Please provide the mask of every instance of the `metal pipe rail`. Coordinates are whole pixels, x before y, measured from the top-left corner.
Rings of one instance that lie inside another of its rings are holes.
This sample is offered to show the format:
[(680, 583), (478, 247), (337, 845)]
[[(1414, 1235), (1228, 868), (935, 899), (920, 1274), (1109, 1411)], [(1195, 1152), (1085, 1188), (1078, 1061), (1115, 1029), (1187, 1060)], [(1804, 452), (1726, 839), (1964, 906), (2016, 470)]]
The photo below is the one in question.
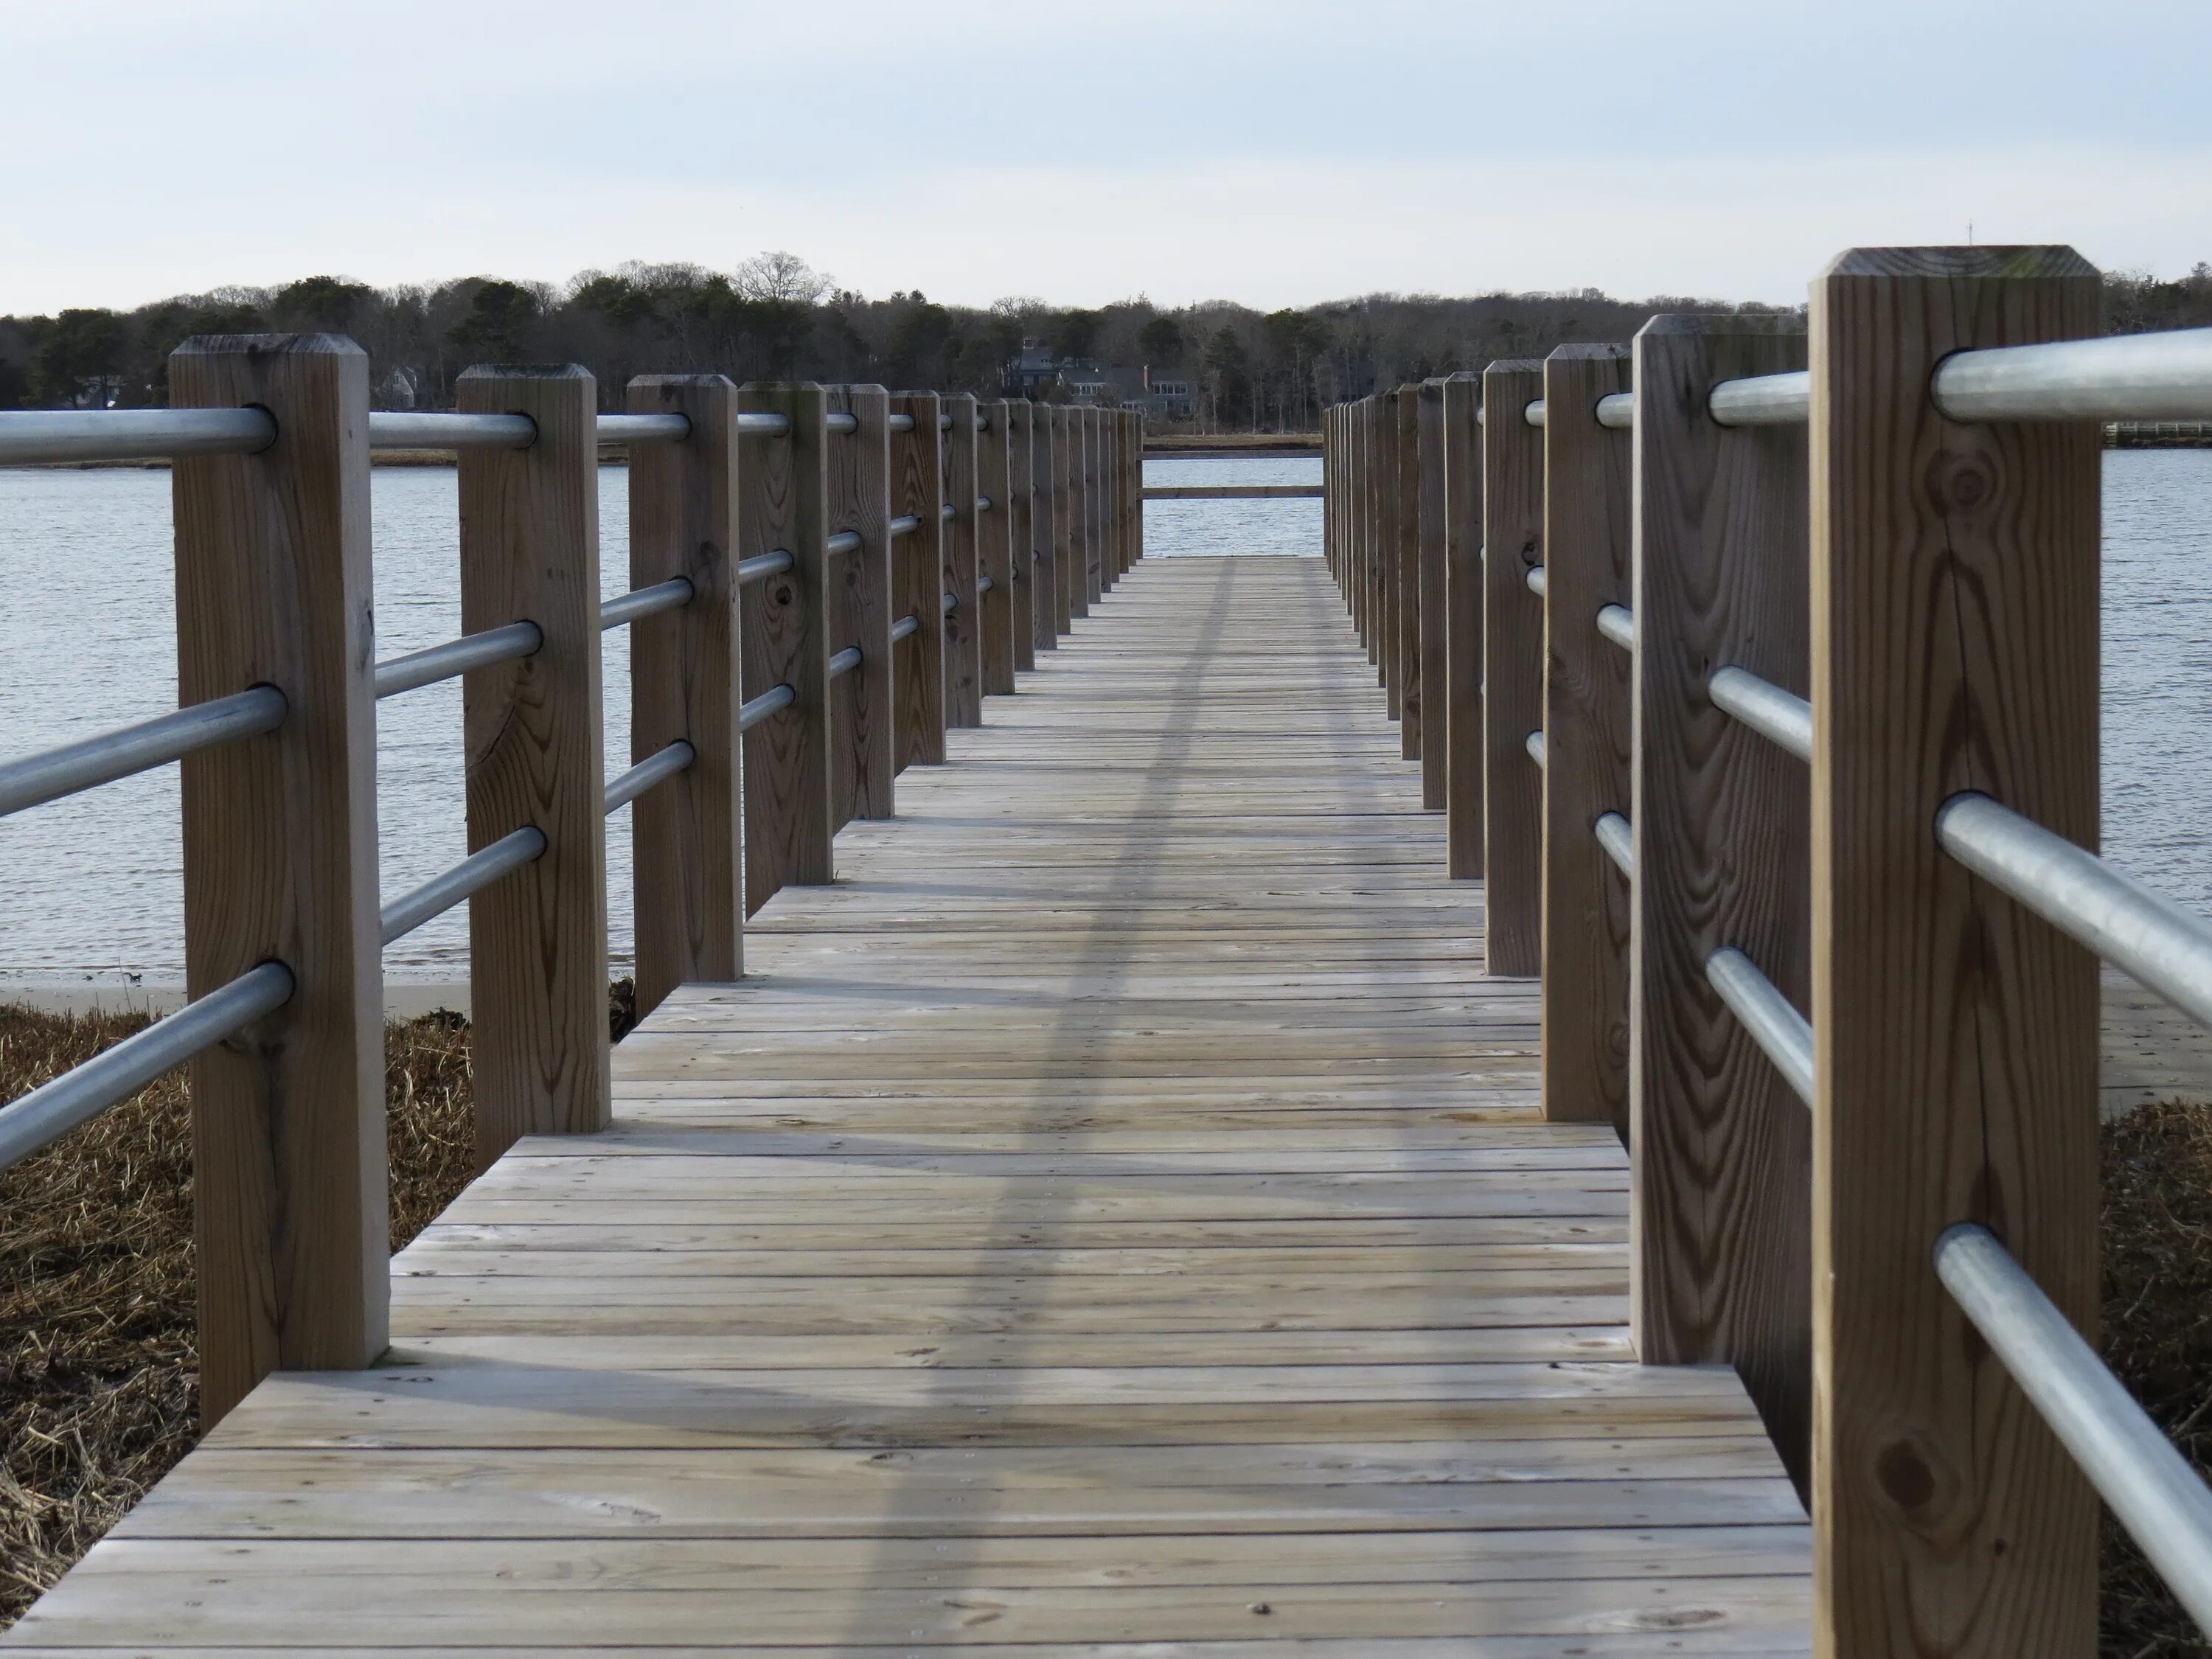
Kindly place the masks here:
[(24, 411), (0, 413), (0, 465), (174, 459), (191, 456), (252, 453), (269, 447), (277, 437), (275, 418), (259, 408)]
[(849, 647), (831, 655), (826, 663), (827, 677), (833, 680), (858, 668), (863, 660), (862, 653), (858, 647)]
[(0, 764), (0, 817), (166, 764), (191, 754), (273, 730), (285, 719), (289, 703), (280, 690), (266, 685), (193, 705), (123, 728)]
[(1809, 420), (1811, 380), (1809, 371), (1797, 371), (1724, 382), (1714, 387), (1708, 398), (1708, 413), (1717, 424), (1732, 427), (1804, 424)]
[(690, 743), (679, 738), (630, 768), (605, 785), (603, 799), (604, 813), (611, 815), (655, 786), (690, 767), (696, 758), (696, 750)]
[(1539, 398), (1528, 402), (1524, 407), (1522, 414), (1525, 423), (1530, 427), (1541, 428), (1547, 424), (1547, 403), (1545, 399)]
[(942, 504), (940, 507), (940, 519), (949, 520), (956, 516), (957, 509), (954, 504), (949, 501)]
[(690, 602), (696, 591), (689, 579), (679, 576), (646, 587), (632, 590), (601, 605), (600, 624), (603, 632), (629, 624), (647, 617), (682, 607)]
[(1969, 792), (1953, 796), (1936, 813), (1935, 832), (1938, 843), (1953, 859), (2201, 1022), (2212, 1023), (2212, 924), (2165, 900), (2096, 856), (1985, 795)]
[(887, 430), (892, 433), (909, 433), (915, 430), (915, 420), (911, 415), (895, 413), (889, 416), (887, 421)]
[(760, 579), (789, 571), (794, 568), (793, 556), (787, 550), (779, 549), (739, 561), (736, 571), (737, 582), (741, 586)]
[(976, 580), (976, 588), (979, 596), (990, 591), (994, 586), (994, 579), (988, 575), (979, 574)]
[(775, 714), (791, 706), (796, 700), (795, 691), (787, 684), (780, 684), (742, 704), (738, 714), (738, 728), (742, 734)]
[(1547, 750), (1545, 733), (1540, 729), (1528, 733), (1524, 739), (1524, 749), (1539, 769), (1544, 769), (1547, 763)]
[(1709, 983), (1801, 1099), (1810, 1108), (1814, 1099), (1813, 1034), (1811, 1026), (1745, 952), (1731, 945), (1714, 951), (1705, 961), (1705, 972)]
[(991, 498), (980, 495), (975, 498), (975, 507), (978, 513), (992, 510), (993, 505)]
[(455, 866), (383, 907), (380, 917), (382, 945), (388, 946), (511, 872), (541, 857), (549, 845), (544, 833), (534, 826), (526, 826), (494, 842)]
[(948, 591), (942, 595), (941, 611), (944, 615), (951, 615), (957, 607), (957, 596)]
[(913, 515), (906, 514), (893, 518), (886, 527), (888, 538), (894, 539), (913, 533), (919, 527), (920, 520)]
[(847, 531), (835, 533), (829, 537), (825, 544), (825, 553), (832, 557), (858, 551), (862, 545), (862, 537), (856, 532)]
[(0, 1109), (0, 1170), (12, 1165), (209, 1047), (226, 1039), (289, 1001), (297, 985), (288, 966), (268, 961)]
[(527, 416), (429, 412), (379, 411), (369, 414), (368, 442), (372, 452), (398, 450), (457, 451), (479, 449), (520, 449), (531, 447), (538, 439), (537, 423)]
[(2148, 1416), (1992, 1232), (1972, 1223), (1947, 1228), (1933, 1247), (1934, 1267), (1943, 1285), (2118, 1519), (2201, 1627), (2212, 1630), (2212, 1493)]
[(543, 632), (534, 622), (520, 621), (401, 655), (375, 665), (374, 694), (380, 701), (480, 668), (529, 657), (543, 647)]
[(1608, 811), (1600, 815), (1593, 824), (1593, 832), (1603, 849), (1624, 877), (1633, 879), (1633, 842), (1630, 821), (1619, 811)]
[(849, 435), (857, 432), (859, 423), (856, 416), (848, 413), (830, 412), (826, 417), (826, 429), (832, 434)]
[(1634, 425), (1634, 398), (1632, 392), (1619, 392), (1607, 395), (1597, 401), (1595, 410), (1595, 419), (1600, 426), (1613, 429), (1632, 429)]
[(911, 636), (920, 630), (919, 617), (912, 613), (894, 621), (890, 632), (890, 637), (894, 643)]
[(1547, 592), (1547, 576), (1544, 566), (1537, 565), (1529, 568), (1525, 574), (1525, 583), (1530, 592), (1541, 599)]
[(1708, 694), (1715, 706), (1808, 763), (1812, 758), (1812, 714), (1809, 702), (1738, 666), (1725, 665), (1714, 670), (1708, 679)]
[(1633, 653), (1636, 644), (1636, 632), (1633, 614), (1628, 608), (1616, 604), (1609, 604), (1599, 609), (1595, 621), (1599, 633), (1624, 650)]

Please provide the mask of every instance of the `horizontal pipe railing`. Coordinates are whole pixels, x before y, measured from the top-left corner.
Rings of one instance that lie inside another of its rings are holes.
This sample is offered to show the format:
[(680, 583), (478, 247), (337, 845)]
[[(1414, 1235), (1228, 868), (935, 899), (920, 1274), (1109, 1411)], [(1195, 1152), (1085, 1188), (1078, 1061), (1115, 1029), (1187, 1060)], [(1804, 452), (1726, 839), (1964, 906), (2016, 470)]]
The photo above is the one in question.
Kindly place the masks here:
[(1714, 670), (1708, 680), (1708, 695), (1716, 706), (1796, 757), (1809, 763), (1812, 757), (1812, 714), (1809, 702), (1740, 667), (1726, 665)]
[(2191, 420), (2212, 418), (2212, 327), (1962, 351), (1945, 359), (1932, 377), (1933, 402), (1947, 417), (1958, 421), (2113, 420)]
[(1524, 575), (1524, 581), (1529, 591), (1540, 598), (1547, 594), (1547, 575), (1543, 566), (1538, 565), (1528, 568)]
[(957, 599), (954, 593), (947, 592), (942, 594), (941, 610), (944, 614), (950, 615), (957, 608)]
[(1524, 749), (1530, 757), (1540, 769), (1547, 765), (1547, 750), (1545, 733), (1540, 729), (1528, 732), (1524, 739)]
[(915, 429), (915, 420), (911, 415), (896, 413), (888, 416), (887, 429), (892, 433), (912, 433)]
[(2100, 957), (2196, 1018), (2212, 1024), (2212, 924), (2164, 899), (2098, 857), (1985, 795), (1966, 792), (1949, 798), (1936, 816), (1936, 839), (1951, 857)]
[(1802, 425), (1809, 420), (1812, 376), (1806, 370), (1722, 382), (1709, 394), (1707, 408), (1711, 419), (1723, 426)]
[(247, 408), (114, 410), (42, 410), (0, 413), (0, 465), (143, 460), (254, 453), (269, 447), (276, 440), (276, 422), (264, 410)]
[(740, 586), (769, 576), (790, 571), (794, 568), (793, 556), (787, 550), (779, 549), (741, 560), (736, 568), (737, 580)]
[(1993, 1232), (1965, 1222), (1944, 1230), (1933, 1249), (1934, 1267), (1942, 1283), (2199, 1626), (2212, 1631), (2212, 1492)]
[(1617, 605), (1606, 605), (1596, 614), (1595, 623), (1599, 633), (1622, 649), (1633, 653), (1636, 644), (1636, 630), (1633, 613), (1626, 607)]
[(909, 614), (894, 622), (890, 631), (890, 637), (894, 643), (911, 636), (919, 631), (920, 624), (918, 617)]
[(796, 700), (796, 694), (789, 684), (780, 684), (741, 705), (738, 723), (740, 732), (747, 731), (777, 713), (791, 706)]
[(1597, 423), (1602, 427), (1615, 429), (1632, 429), (1634, 424), (1634, 398), (1632, 392), (1620, 392), (1607, 395), (1599, 399), (1595, 410)]
[(994, 584), (994, 579), (988, 575), (979, 574), (976, 580), (976, 588), (979, 596), (992, 590)]
[(862, 653), (858, 647), (848, 647), (834, 653), (828, 659), (826, 665), (828, 678), (833, 680), (858, 668), (863, 660)]
[(859, 427), (858, 417), (849, 413), (831, 412), (826, 417), (826, 428), (830, 434), (848, 435), (857, 433)]
[(856, 532), (847, 531), (835, 533), (827, 538), (825, 551), (829, 556), (836, 556), (858, 551), (864, 544), (861, 536)]
[(991, 511), (994, 505), (990, 497), (979, 495), (975, 498), (975, 507), (978, 513)]
[(940, 519), (950, 520), (955, 516), (957, 509), (953, 503), (948, 501), (942, 504), (939, 510)]
[(888, 538), (895, 539), (912, 533), (919, 528), (920, 521), (915, 515), (906, 514), (893, 518), (886, 526)]
[(520, 449), (532, 447), (538, 434), (535, 421), (520, 414), (475, 414), (394, 411), (375, 411), (368, 416), (368, 442), (371, 451), (416, 450)]
[(635, 589), (603, 603), (600, 612), (601, 631), (608, 631), (661, 612), (678, 609), (690, 603), (696, 592), (689, 579), (679, 576), (643, 588)]
[(1544, 427), (1547, 422), (1547, 404), (1545, 399), (1538, 398), (1526, 404), (1522, 411), (1523, 420), (1528, 426), (1537, 428)]
[(118, 730), (60, 746), (0, 765), (0, 817), (163, 765), (198, 751), (270, 732), (283, 722), (288, 708), (287, 698), (273, 686), (257, 686), (239, 693), (199, 703)]
[(542, 856), (548, 844), (544, 833), (532, 825), (512, 832), (386, 905), (380, 911), (381, 944), (387, 947), (507, 874)]
[(603, 414), (597, 416), (597, 441), (600, 445), (655, 442), (682, 442), (689, 440), (691, 429), (689, 416), (676, 413), (655, 414)]
[(535, 622), (521, 621), (450, 641), (377, 664), (374, 672), (374, 695), (380, 701), (480, 668), (529, 657), (543, 647), (544, 635)]
[(267, 961), (0, 1109), (0, 1169), (6, 1169), (195, 1055), (284, 1006), (295, 992), (292, 971), (281, 963)]
[(680, 739), (671, 743), (605, 784), (603, 798), (604, 812), (610, 815), (661, 782), (689, 768), (696, 757), (692, 744)]
[(1704, 968), (1709, 983), (1797, 1095), (1809, 1107), (1814, 1099), (1812, 1026), (1743, 951), (1725, 945), (1709, 955)]
[(1624, 876), (1633, 879), (1633, 846), (1632, 829), (1629, 820), (1619, 811), (1608, 811), (1600, 815), (1593, 824), (1593, 833), (1602, 848)]

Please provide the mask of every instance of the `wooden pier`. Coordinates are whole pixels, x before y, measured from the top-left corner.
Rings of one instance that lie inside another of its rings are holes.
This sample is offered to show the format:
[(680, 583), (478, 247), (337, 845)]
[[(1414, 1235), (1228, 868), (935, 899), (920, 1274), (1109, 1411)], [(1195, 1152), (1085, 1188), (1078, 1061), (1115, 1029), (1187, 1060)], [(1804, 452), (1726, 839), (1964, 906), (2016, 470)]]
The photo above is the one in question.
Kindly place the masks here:
[(681, 988), (614, 1052), (615, 1124), (600, 1135), (523, 1139), (393, 1264), (392, 1351), (376, 1369), (270, 1376), (9, 1638), (32, 1652), (550, 1650), (906, 1654), (974, 1644), (1001, 1655), (1502, 1656), (1804, 1652), (1810, 1640), (1809, 1526), (1741, 1385), (1725, 1366), (1638, 1366), (1628, 1345), (1628, 1164), (1611, 1126), (1543, 1122), (1537, 1104), (1537, 987), (1484, 975), (1482, 885), (1446, 878), (1443, 840), (1326, 569), (1316, 560), (1146, 560), (974, 729), (949, 733), (949, 765), (902, 775), (899, 817), (847, 826), (836, 885), (785, 887), (750, 924), (742, 984)]

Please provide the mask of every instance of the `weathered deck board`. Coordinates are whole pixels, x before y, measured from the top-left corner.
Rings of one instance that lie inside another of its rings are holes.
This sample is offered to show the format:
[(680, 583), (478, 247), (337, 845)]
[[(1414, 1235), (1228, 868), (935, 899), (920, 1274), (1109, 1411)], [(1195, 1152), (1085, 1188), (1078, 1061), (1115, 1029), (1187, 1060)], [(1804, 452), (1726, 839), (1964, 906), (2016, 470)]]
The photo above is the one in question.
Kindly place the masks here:
[(1610, 1128), (1536, 1120), (1534, 988), (1481, 976), (1482, 889), (1444, 880), (1443, 841), (1318, 561), (1146, 562), (951, 749), (951, 765), (902, 775), (898, 819), (848, 827), (834, 888), (787, 888), (754, 920), (744, 985), (679, 991), (615, 1055), (617, 1127), (593, 1139), (524, 1140), (395, 1262), (392, 1355), (380, 1370), (270, 1378), (15, 1630), (25, 1650), (543, 1651), (891, 1655), (986, 1644), (1001, 1659), (1170, 1653), (1251, 1659), (1798, 1653), (1809, 1644), (1804, 1516), (1732, 1373), (1636, 1366), (1625, 1340), (1626, 1165)]

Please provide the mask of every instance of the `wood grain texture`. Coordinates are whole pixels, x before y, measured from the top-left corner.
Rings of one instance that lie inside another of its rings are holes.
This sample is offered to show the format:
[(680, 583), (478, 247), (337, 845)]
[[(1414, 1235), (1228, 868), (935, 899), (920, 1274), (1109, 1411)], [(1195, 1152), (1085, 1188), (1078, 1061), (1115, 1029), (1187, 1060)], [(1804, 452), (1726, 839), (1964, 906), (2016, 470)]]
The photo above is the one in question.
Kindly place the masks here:
[(1391, 492), (1395, 518), (1398, 623), (1397, 657), (1401, 680), (1400, 732), (1402, 758), (1417, 762), (1422, 757), (1423, 701), (1422, 544), (1420, 515), (1419, 386), (1401, 386), (1389, 398), (1395, 416), (1395, 480)]
[(1463, 373), (1445, 381), (1443, 425), (1444, 592), (1447, 869), (1455, 879), (1480, 879), (1484, 874), (1483, 528), (1481, 385), (1480, 374)]
[(971, 393), (942, 398), (941, 407), (952, 423), (945, 435), (945, 499), (953, 510), (945, 519), (943, 549), (944, 591), (955, 603), (944, 616), (945, 702), (947, 727), (971, 727), (981, 724), (983, 687), (981, 620), (977, 585), (981, 536), (977, 507), (979, 470), (978, 434), (975, 426), (978, 401)]
[(1484, 794), (1487, 965), (1492, 975), (1531, 978), (1541, 971), (1542, 828), (1543, 775), (1527, 753), (1526, 738), (1543, 720), (1544, 605), (1526, 586), (1527, 571), (1543, 563), (1544, 434), (1521, 418), (1525, 404), (1542, 395), (1543, 362), (1526, 359), (1495, 361), (1483, 373), (1482, 462)]
[(755, 912), (785, 885), (831, 881), (835, 823), (830, 750), (830, 684), (827, 674), (829, 610), (828, 393), (816, 384), (749, 384), (739, 392), (741, 410), (785, 415), (791, 426), (787, 437), (750, 440), (740, 469), (739, 555), (745, 559), (781, 549), (793, 556), (792, 570), (751, 583), (740, 611), (741, 690), (747, 700), (787, 684), (797, 700), (743, 735), (747, 908)]
[(854, 415), (857, 429), (827, 443), (830, 529), (860, 534), (861, 547), (830, 562), (829, 587), (832, 597), (827, 635), (830, 652), (856, 645), (863, 653), (860, 665), (831, 683), (831, 748), (834, 822), (840, 826), (854, 817), (887, 817), (894, 815), (896, 661), (890, 629), (896, 618), (893, 566), (896, 556), (888, 531), (891, 491), (888, 393), (878, 385), (836, 387), (830, 398), (835, 411)]
[(33, 1652), (414, 1651), (897, 1655), (983, 1649), (1003, 1659), (1199, 1653), (1217, 1659), (1537, 1659), (1801, 1653), (1808, 1644), (1809, 1529), (1732, 1373), (1633, 1364), (1625, 1340), (1626, 1162), (1609, 1129), (1540, 1121), (1530, 1051), (1534, 989), (1480, 976), (1481, 889), (1443, 873), (1443, 821), (1425, 811), (1319, 561), (1234, 557), (1149, 561), (979, 729), (952, 734), (953, 764), (902, 780), (901, 818), (848, 826), (836, 886), (785, 888), (754, 921), (746, 982), (679, 991), (616, 1051), (623, 1117), (608, 1137), (521, 1146), (395, 1261), (395, 1349), (374, 1370), (270, 1378), (12, 1633)]
[(917, 621), (917, 631), (895, 645), (895, 760), (899, 771), (913, 764), (943, 764), (945, 754), (942, 530), (943, 484), (939, 398), (934, 392), (902, 392), (890, 398), (890, 410), (910, 417), (911, 429), (891, 434), (892, 516), (913, 518), (916, 527), (894, 542), (892, 554), (894, 619), (911, 616)]
[(277, 421), (276, 442), (254, 455), (180, 459), (173, 465), (179, 705), (188, 706), (270, 684), (285, 694), (286, 720), (271, 732), (185, 757), (180, 771), (187, 988), (197, 1000), (270, 959), (291, 969), (296, 989), (285, 1006), (190, 1062), (201, 1422), (214, 1425), (270, 1370), (361, 1366), (384, 1346), (387, 1295), (373, 626), (366, 356), (339, 337), (258, 335), (189, 339), (169, 357), (170, 396), (178, 408), (264, 407)]
[(979, 595), (977, 623), (981, 694), (1006, 695), (1015, 691), (1014, 620), (1017, 600), (1022, 597), (1015, 585), (1012, 556), (1012, 462), (1006, 400), (981, 402), (976, 407), (983, 425), (976, 438), (977, 495), (992, 504), (975, 517), (978, 574), (990, 579), (991, 587)]
[(1417, 428), (1413, 456), (1416, 483), (1416, 534), (1419, 594), (1418, 651), (1424, 695), (1424, 718), (1418, 734), (1424, 808), (1438, 811), (1446, 809), (1449, 689), (1447, 683), (1446, 501), (1444, 444), (1444, 380), (1427, 380), (1416, 389)]
[(1937, 1283), (1929, 1251), (1945, 1225), (1984, 1223), (2094, 1346), (2097, 1309), (2097, 969), (2091, 957), (1942, 858), (1930, 832), (1936, 809), (1956, 790), (1979, 789), (2084, 848), (2098, 842), (2100, 434), (2094, 423), (1985, 425), (1945, 421), (1928, 396), (1932, 370), (1948, 351), (2097, 334), (2099, 275), (2069, 249), (1977, 248), (1846, 252), (1811, 288), (1811, 572), (1813, 1021), (1816, 1035), (1814, 1166), (1814, 1504), (1823, 1518), (1815, 1650), (1826, 1654), (2082, 1655), (2094, 1645), (2098, 1507), (2087, 1485)]
[(1717, 708), (1705, 690), (1714, 668), (1731, 664), (1806, 696), (1808, 458), (1803, 428), (1722, 428), (1706, 412), (1711, 389), (1723, 380), (1803, 369), (1806, 340), (1794, 317), (1657, 316), (1635, 337), (1634, 605), (1638, 629), (1632, 691), (1634, 746), (1630, 1089), (1635, 1237), (1631, 1316), (1639, 1354), (1650, 1364), (1735, 1364), (1802, 1491), (1810, 1476), (1810, 1113), (1709, 987), (1703, 964), (1722, 945), (1745, 950), (1799, 1010), (1809, 1009), (1809, 787), (1805, 764)]
[(1029, 399), (1009, 399), (1006, 404), (1008, 426), (1008, 476), (1010, 558), (1015, 580), (1010, 612), (1013, 666), (1018, 672), (1033, 670), (1036, 662), (1038, 610), (1042, 586), (1037, 554), (1036, 453), (1033, 434), (1035, 406)]
[(538, 440), (526, 449), (462, 451), (458, 465), (462, 629), (473, 634), (526, 619), (538, 623), (544, 642), (533, 656), (465, 675), (463, 690), (469, 850), (472, 853), (528, 824), (547, 836), (546, 853), (469, 901), (477, 1159), (487, 1165), (522, 1134), (594, 1133), (609, 1121), (604, 774), (595, 380), (575, 366), (554, 369), (469, 368), (455, 385), (461, 413), (526, 414), (538, 424)]
[(1629, 884), (1595, 839), (1593, 824), (1606, 811), (1627, 811), (1631, 805), (1631, 656), (1597, 630), (1598, 610), (1632, 599), (1632, 447), (1627, 433), (1599, 425), (1595, 412), (1599, 398), (1631, 389), (1632, 365), (1626, 343), (1560, 346), (1545, 362), (1543, 560), (1547, 572), (1543, 724), (1547, 738), (1543, 817), (1544, 1105), (1549, 1119), (1611, 1121), (1625, 1137), (1628, 1127)]
[(629, 575), (633, 590), (682, 577), (693, 586), (690, 604), (630, 624), (631, 761), (635, 764), (680, 740), (694, 748), (691, 765), (639, 798), (629, 810), (633, 854), (635, 995), (642, 1016), (684, 982), (735, 981), (743, 972), (744, 892), (737, 620), (741, 600), (732, 574), (738, 544), (738, 477), (742, 461), (735, 386), (723, 376), (636, 376), (625, 394), (630, 413), (684, 415), (692, 428), (684, 442), (635, 445), (629, 463)]

